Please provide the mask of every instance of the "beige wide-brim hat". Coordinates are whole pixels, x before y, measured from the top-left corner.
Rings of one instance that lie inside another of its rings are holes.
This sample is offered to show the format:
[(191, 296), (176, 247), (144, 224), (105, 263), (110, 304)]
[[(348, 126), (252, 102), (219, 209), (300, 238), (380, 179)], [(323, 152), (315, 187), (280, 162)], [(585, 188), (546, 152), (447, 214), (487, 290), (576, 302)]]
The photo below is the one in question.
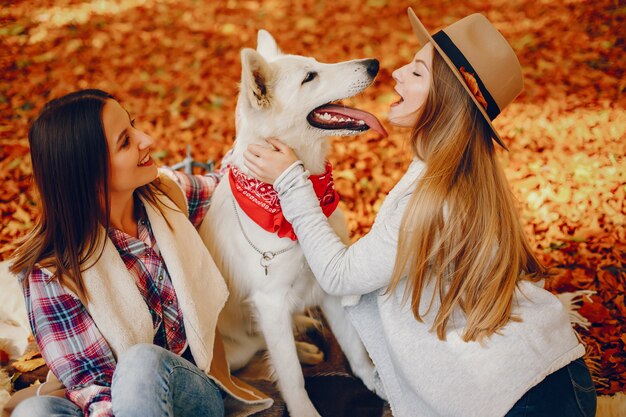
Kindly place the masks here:
[(480, 14), (472, 14), (452, 24), (431, 36), (410, 7), (407, 12), (414, 32), (422, 46), (430, 41), (454, 73), (471, 97), (491, 128), (494, 140), (506, 150), (508, 149), (495, 129), (492, 122), (508, 104), (512, 102), (523, 90), (523, 78), (520, 63), (509, 43), (487, 18)]

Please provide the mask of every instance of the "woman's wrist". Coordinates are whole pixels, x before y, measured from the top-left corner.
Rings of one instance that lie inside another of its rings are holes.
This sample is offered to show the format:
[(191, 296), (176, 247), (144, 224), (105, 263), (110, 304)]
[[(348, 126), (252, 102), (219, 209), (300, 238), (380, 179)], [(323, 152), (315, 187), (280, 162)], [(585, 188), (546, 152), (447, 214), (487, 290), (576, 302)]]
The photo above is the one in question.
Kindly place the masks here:
[(302, 161), (297, 160), (288, 167), (278, 176), (274, 182), (273, 186), (276, 191), (280, 193), (288, 189), (290, 184), (294, 182), (293, 180), (297, 178), (306, 172)]

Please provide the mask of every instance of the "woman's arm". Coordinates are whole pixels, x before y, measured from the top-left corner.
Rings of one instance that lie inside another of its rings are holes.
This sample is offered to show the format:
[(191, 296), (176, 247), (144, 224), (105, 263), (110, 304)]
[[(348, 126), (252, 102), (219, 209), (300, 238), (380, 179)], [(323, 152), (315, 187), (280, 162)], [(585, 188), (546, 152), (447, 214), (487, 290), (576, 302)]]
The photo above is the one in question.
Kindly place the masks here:
[(321, 209), (311, 183), (308, 179), (308, 174), (301, 164), (294, 166), (274, 184), (281, 202), (283, 214), (287, 220), (291, 222), (307, 260), (322, 288), (328, 293), (338, 295), (362, 295), (387, 286), (390, 281), (397, 253), (397, 240), (401, 217), (409, 197), (400, 201), (396, 210), (396, 215), (376, 222), (369, 233), (350, 246), (345, 246), (333, 230)]
[(161, 168), (161, 172), (165, 173), (177, 183), (182, 190), (187, 202), (189, 219), (196, 228), (200, 225), (206, 214), (210, 206), (212, 196), (220, 180), (222, 175), (218, 173), (211, 173), (204, 175), (192, 175), (169, 169)]
[(111, 382), (116, 363), (110, 348), (102, 336), (82, 303), (62, 287), (57, 280), (50, 280), (50, 275), (42, 269), (34, 269), (30, 276), (25, 278), (28, 282), (24, 289), (27, 310), (33, 334), (43, 357), (50, 369), (67, 388), (67, 397), (82, 409), (85, 416), (100, 417), (113, 416), (111, 404)]
[[(337, 295), (360, 295), (385, 287), (389, 284), (396, 256), (398, 232), (402, 215), (408, 199), (408, 195), (400, 200), (392, 215), (384, 219), (378, 219), (368, 234), (349, 247), (345, 246), (333, 230), (321, 209), (306, 171), (289, 148), (279, 142), (271, 141), (278, 151), (249, 147), (249, 151), (244, 155), (249, 169), (263, 180), (273, 183), (281, 202), (283, 214), (287, 220), (291, 222), (307, 260), (321, 286), (326, 292)], [(248, 165), (249, 160), (254, 161)]]

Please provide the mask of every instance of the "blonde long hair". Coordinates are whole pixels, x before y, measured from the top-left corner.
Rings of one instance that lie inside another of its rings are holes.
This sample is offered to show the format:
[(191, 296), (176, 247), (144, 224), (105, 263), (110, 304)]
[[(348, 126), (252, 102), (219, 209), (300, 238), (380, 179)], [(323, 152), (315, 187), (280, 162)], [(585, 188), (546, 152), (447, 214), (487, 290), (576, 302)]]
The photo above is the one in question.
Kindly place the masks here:
[(463, 336), (463, 341), (480, 341), (496, 332), (510, 320), (519, 320), (511, 315), (514, 291), (519, 280), (526, 279), (535, 281), (547, 276), (546, 270), (533, 254), (525, 237), (505, 175), (496, 158), (491, 130), (472, 100), (440, 55), (435, 51), (433, 58), (431, 88), (422, 113), (412, 132), (411, 143), (414, 152), (426, 165), (425, 171), (417, 183), (404, 214), (400, 230), (397, 256), (388, 293), (393, 292), (406, 275), (407, 279), (404, 296), (405, 302), (411, 295), (411, 309), (416, 320), (423, 322), (420, 312), (424, 287), (433, 282), (433, 295), (424, 315), (431, 310), (435, 296), (439, 297), (441, 305), (432, 324), (439, 339), (445, 340), (447, 325), (457, 307), (461, 309), (467, 321)]

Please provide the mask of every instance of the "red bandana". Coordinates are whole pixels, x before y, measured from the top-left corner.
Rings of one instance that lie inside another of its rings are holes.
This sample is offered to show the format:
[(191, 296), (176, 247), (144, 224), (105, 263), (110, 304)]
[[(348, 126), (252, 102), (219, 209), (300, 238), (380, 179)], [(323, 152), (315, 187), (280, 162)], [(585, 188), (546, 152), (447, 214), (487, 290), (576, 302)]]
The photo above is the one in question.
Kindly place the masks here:
[[(283, 216), (278, 196), (272, 185), (250, 177), (241, 172), (236, 166), (230, 165), (229, 180), (232, 192), (239, 206), (251, 219), (265, 230), (273, 233), (277, 233), (279, 237), (288, 237), (293, 240), (297, 240), (292, 226)], [(335, 189), (332, 174), (332, 165), (327, 161), (325, 172), (320, 175), (311, 175), (310, 178), (324, 214), (328, 217), (333, 213), (339, 202), (339, 195)]]

